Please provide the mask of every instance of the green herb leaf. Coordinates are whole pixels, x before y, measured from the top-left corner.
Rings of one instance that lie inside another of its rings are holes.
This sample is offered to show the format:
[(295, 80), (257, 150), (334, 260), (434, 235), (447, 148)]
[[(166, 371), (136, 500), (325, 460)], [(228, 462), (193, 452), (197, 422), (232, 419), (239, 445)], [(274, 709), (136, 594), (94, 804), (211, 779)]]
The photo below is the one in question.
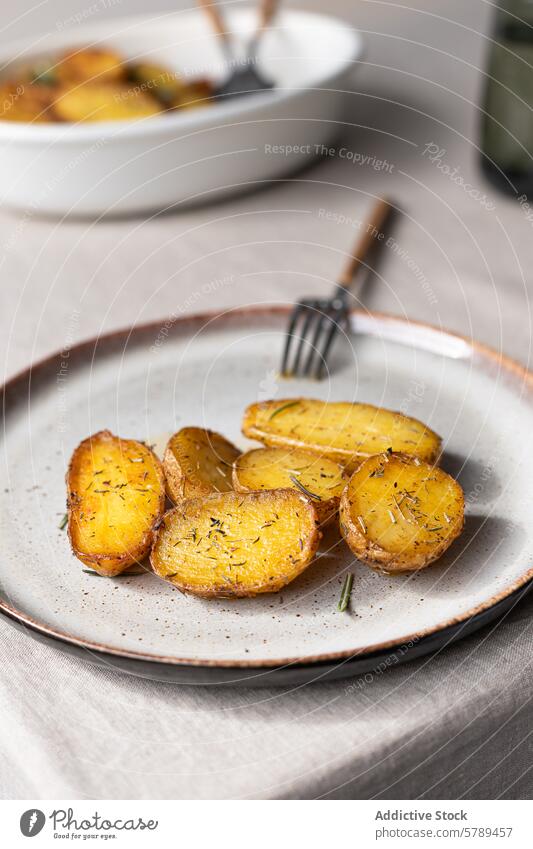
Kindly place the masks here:
[(32, 84), (49, 86), (54, 85), (58, 82), (56, 73), (54, 69), (46, 66), (41, 65), (33, 69), (32, 79), (31, 80)]
[(337, 608), (339, 612), (345, 612), (349, 606), (353, 583), (354, 576), (353, 573), (348, 573), (345, 578), (341, 593), (340, 599)]
[(60, 530), (64, 530), (68, 522), (68, 515), (69, 514), (65, 513), (58, 527), (59, 527)]
[(270, 416), (268, 420), (270, 421), (279, 414), (284, 411), (299, 404), (301, 402), (297, 400), (298, 401), (290, 401), (276, 409)]

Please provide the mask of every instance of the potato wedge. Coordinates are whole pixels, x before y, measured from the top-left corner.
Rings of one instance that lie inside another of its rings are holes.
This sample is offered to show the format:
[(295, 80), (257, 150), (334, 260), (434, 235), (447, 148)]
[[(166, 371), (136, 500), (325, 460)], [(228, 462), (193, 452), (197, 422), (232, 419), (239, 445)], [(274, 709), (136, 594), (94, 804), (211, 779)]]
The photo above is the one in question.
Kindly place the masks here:
[(270, 448), (260, 448), (247, 452), (236, 459), (233, 468), (233, 483), (236, 491), (255, 491), (293, 488), (310, 499), (314, 505), (320, 525), (323, 525), (333, 519), (338, 510), (340, 496), (346, 484), (342, 467), (332, 461), (300, 449)]
[(116, 83), (126, 80), (126, 67), (120, 55), (111, 50), (91, 47), (66, 52), (60, 59), (51, 65), (48, 75), (55, 81), (70, 84), (74, 84), (82, 82), (100, 83)]
[(239, 456), (240, 452), (235, 446), (219, 434), (213, 431), (196, 427), (185, 427), (172, 436), (167, 445), (164, 456), (163, 465), (166, 478), (168, 496), (177, 504), (186, 499), (218, 492), (224, 492), (233, 490), (232, 477), (232, 466), (235, 459)]
[(101, 431), (83, 441), (74, 451), (67, 474), (68, 505), (68, 531), (73, 553), (84, 563), (102, 575), (111, 576), (118, 575), (148, 555), (153, 539), (153, 532), (164, 511), (165, 499), (164, 476), (160, 461), (148, 447), (138, 441), (121, 439), (108, 431)]
[(113, 85), (89, 83), (73, 88), (65, 87), (57, 90), (54, 106), (54, 114), (59, 120), (69, 122), (85, 122), (127, 120), (144, 118), (160, 113), (162, 108), (154, 98), (136, 88), (122, 85)]
[(176, 73), (163, 66), (146, 62), (140, 62), (129, 65), (129, 77), (141, 86), (142, 90), (149, 91), (166, 107), (170, 107), (187, 92), (188, 84)]
[(45, 86), (34, 85), (30, 83), (26, 84), (7, 83), (0, 86), (0, 121), (9, 121), (39, 123), (52, 120), (51, 113), (53, 102), (53, 90)]
[(165, 514), (152, 549), (151, 561), (154, 572), (183, 591), (205, 597), (245, 597), (279, 590), (294, 579), (308, 566), (316, 552), (320, 537), (315, 509), (308, 499), (293, 490), (285, 489), (265, 492), (243, 493), (227, 492), (188, 500)]
[(186, 109), (204, 107), (208, 105), (212, 102), (213, 92), (213, 87), (207, 79), (196, 79), (188, 82), (185, 88), (172, 103), (173, 108), (179, 108)]
[(411, 456), (386, 453), (367, 458), (353, 474), (341, 498), (340, 507), (340, 529), (351, 550), (363, 562), (375, 569), (389, 573), (420, 570), (441, 556), (463, 529), (464, 521), (464, 495), (461, 487), (454, 479), (440, 469)]
[(245, 436), (256, 439), (269, 446), (299, 447), (328, 458), (344, 466), (348, 472), (352, 472), (364, 458), (388, 450), (411, 454), (429, 462), (434, 461), (440, 453), (441, 441), (440, 437), (416, 419), (371, 405), (345, 402), (325, 402), (313, 399), (299, 398), (263, 402), (250, 405), (245, 412), (242, 427)]

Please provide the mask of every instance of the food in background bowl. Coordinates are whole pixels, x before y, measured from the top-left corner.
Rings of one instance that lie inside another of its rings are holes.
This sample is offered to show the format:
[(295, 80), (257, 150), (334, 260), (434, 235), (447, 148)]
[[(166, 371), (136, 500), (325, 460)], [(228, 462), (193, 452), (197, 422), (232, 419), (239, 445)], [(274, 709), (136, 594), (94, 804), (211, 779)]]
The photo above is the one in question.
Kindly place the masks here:
[(157, 114), (206, 105), (210, 102), (214, 90), (206, 79), (186, 80), (166, 67), (146, 62), (129, 62), (116, 52), (107, 49), (84, 48), (64, 53), (58, 57), (22, 68), (18, 75), (0, 84), (0, 121), (70, 123), (102, 121), (132, 120)]

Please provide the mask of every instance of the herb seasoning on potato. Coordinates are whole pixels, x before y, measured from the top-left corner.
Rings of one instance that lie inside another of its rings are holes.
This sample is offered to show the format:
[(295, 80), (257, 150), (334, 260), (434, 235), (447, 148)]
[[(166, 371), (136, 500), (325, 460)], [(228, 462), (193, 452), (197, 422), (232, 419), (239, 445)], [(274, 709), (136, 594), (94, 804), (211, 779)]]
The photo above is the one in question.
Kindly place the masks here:
[(325, 524), (337, 514), (340, 496), (346, 484), (342, 467), (330, 460), (299, 449), (271, 448), (253, 449), (235, 460), (233, 470), (233, 483), (236, 491), (249, 491), (272, 490), (289, 487), (294, 488), (312, 500), (321, 525)]
[(121, 439), (108, 431), (101, 431), (83, 441), (74, 451), (67, 474), (68, 504), (68, 532), (73, 551), (77, 558), (100, 574), (111, 577), (121, 573), (147, 556), (153, 541), (153, 533), (164, 511), (165, 493), (163, 470), (160, 461), (146, 445), (137, 441)]
[(158, 576), (170, 582), (182, 591), (206, 597), (243, 597), (278, 591), (297, 577), (313, 559), (321, 536), (314, 505), (306, 498), (290, 488), (272, 491), (247, 493), (228, 492), (187, 500), (166, 514), (157, 532), (151, 555), (152, 568)]
[(372, 568), (389, 573), (419, 570), (439, 558), (462, 531), (464, 522), (464, 494), (459, 484), (442, 470), (411, 456), (386, 452), (366, 459), (353, 474), (341, 498), (340, 507), (340, 526), (342, 535), (357, 558)]
[(264, 402), (250, 405), (245, 412), (242, 427), (245, 436), (258, 440), (268, 446), (291, 448), (301, 448), (332, 460), (344, 466), (348, 472), (352, 472), (364, 458), (386, 450), (390, 447), (395, 451), (413, 455), (430, 462), (438, 458), (441, 446), (441, 438), (419, 421), (411, 417), (367, 404), (343, 402), (325, 402), (313, 399), (300, 398)]

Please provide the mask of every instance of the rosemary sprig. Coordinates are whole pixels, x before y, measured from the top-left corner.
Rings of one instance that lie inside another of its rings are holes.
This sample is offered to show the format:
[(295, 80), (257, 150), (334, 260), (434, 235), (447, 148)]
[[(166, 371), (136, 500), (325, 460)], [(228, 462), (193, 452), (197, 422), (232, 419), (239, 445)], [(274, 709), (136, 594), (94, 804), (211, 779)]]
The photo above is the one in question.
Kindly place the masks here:
[(303, 493), (310, 498), (319, 501), (323, 499), (317, 494), (313, 493), (304, 486), (297, 478), (290, 474), (289, 478), (296, 487)]
[(279, 414), (284, 411), (290, 408), (299, 404), (301, 402), (297, 401), (290, 401), (276, 409), (270, 416), (268, 420), (270, 421)]
[(67, 524), (68, 520), (68, 515), (69, 514), (65, 513), (58, 527), (59, 527), (60, 530), (64, 530)]
[(353, 584), (354, 575), (351, 572), (346, 575), (342, 589), (340, 598), (337, 608), (339, 612), (345, 612), (349, 606), (351, 593)]

